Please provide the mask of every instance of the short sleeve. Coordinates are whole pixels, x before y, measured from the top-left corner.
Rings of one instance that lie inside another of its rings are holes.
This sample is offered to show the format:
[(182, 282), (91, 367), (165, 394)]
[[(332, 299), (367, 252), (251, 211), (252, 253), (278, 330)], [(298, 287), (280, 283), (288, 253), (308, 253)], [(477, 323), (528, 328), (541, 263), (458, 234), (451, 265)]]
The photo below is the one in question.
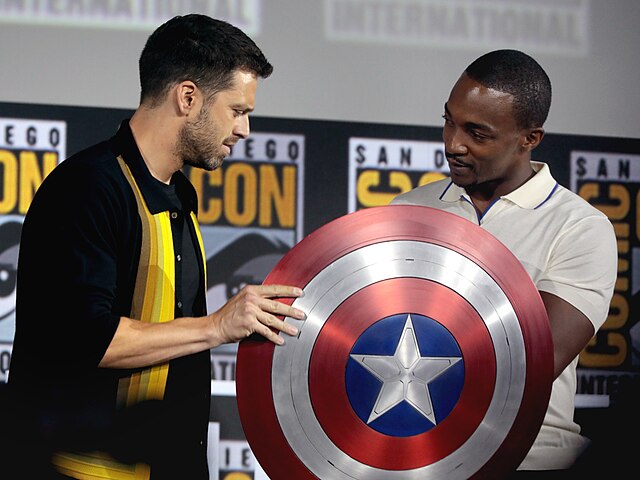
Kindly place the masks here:
[(560, 235), (552, 246), (547, 270), (537, 282), (537, 289), (553, 294), (572, 304), (588, 317), (596, 331), (606, 319), (617, 276), (617, 245), (614, 229), (608, 218), (598, 213), (579, 220)]

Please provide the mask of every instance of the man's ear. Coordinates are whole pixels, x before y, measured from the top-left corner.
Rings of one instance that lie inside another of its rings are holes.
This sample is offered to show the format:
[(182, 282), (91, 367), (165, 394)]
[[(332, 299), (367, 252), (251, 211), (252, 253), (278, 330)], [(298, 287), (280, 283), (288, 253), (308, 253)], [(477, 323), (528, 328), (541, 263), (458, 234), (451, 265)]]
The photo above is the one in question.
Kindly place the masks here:
[(177, 108), (183, 115), (187, 116), (194, 111), (196, 104), (198, 88), (191, 80), (186, 80), (181, 82), (174, 88), (174, 92)]
[(525, 131), (524, 140), (522, 144), (523, 150), (527, 151), (531, 151), (535, 149), (541, 142), (544, 136), (544, 129), (540, 127), (536, 127)]

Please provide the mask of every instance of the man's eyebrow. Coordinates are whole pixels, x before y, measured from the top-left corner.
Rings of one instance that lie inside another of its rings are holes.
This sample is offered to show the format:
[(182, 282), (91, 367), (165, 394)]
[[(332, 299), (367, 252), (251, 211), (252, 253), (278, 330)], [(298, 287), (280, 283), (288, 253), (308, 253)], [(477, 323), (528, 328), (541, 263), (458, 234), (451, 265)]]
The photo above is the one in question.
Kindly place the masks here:
[(482, 130), (488, 132), (492, 132), (493, 130), (490, 126), (473, 122), (468, 122), (464, 124), (466, 128), (474, 130)]
[[(466, 122), (464, 125), (465, 128), (470, 129), (481, 130), (489, 132), (492, 132), (493, 130), (490, 126), (473, 122)], [(449, 116), (451, 116), (451, 112), (449, 110), (448, 105), (446, 102), (444, 105), (445, 114)]]
[(246, 113), (250, 113), (254, 111), (254, 108), (250, 107), (249, 107), (245, 104), (234, 104), (236, 105), (231, 105), (231, 108), (238, 110), (240, 110)]

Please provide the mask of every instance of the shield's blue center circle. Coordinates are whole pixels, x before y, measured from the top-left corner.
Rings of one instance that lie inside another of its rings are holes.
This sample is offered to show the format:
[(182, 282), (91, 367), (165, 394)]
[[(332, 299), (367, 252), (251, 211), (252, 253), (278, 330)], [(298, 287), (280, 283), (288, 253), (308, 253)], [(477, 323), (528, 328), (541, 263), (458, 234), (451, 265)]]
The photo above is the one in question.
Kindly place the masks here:
[(460, 396), (464, 382), (464, 366), (461, 350), (453, 335), (441, 324), (431, 318), (413, 313), (400, 313), (379, 320), (366, 329), (354, 344), (347, 364), (345, 378), (347, 395), (355, 412), (369, 427), (387, 435), (403, 437), (421, 434), (433, 428), (451, 413)]

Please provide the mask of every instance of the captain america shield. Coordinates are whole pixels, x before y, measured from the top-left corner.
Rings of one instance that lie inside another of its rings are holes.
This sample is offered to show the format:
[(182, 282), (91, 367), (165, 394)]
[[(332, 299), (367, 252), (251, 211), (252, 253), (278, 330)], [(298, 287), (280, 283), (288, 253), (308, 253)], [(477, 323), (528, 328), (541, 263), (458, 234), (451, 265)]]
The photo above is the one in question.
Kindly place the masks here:
[(287, 284), (301, 287), (305, 294), (292, 303), (308, 315), (305, 321), (285, 318), (300, 329), (298, 337), (285, 337), (285, 344), (279, 347), (255, 335), (241, 342), (237, 353), (236, 380), (238, 408), (246, 437), (259, 463), (271, 479), (442, 479), (499, 478), (517, 467), (532, 444), (544, 417), (551, 389), (553, 352), (547, 317), (542, 299), (522, 265), (502, 243), (477, 225), (450, 213), (422, 206), (393, 205), (372, 208), (345, 215), (311, 233), (285, 255), (265, 280), (265, 284)]

